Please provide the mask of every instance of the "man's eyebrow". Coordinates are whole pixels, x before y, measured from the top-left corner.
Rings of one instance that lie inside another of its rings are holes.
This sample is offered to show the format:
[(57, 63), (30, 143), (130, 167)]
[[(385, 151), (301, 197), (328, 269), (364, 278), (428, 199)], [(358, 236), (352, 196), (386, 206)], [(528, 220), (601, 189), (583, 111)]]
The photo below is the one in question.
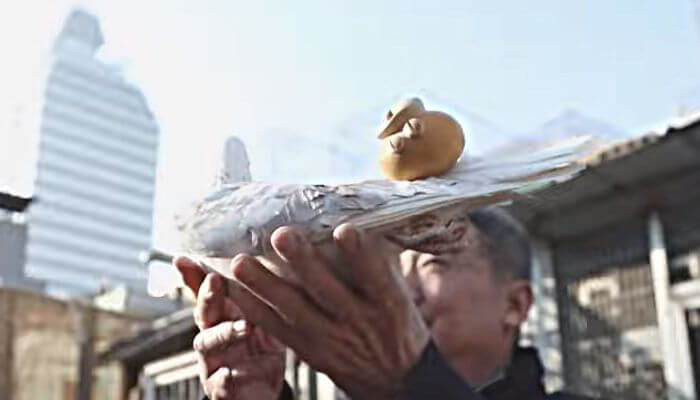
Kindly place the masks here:
[(396, 227), (385, 235), (387, 239), (405, 249), (434, 254), (452, 254), (461, 252), (471, 247), (478, 245), (479, 240), (467, 215), (462, 215), (447, 217), (436, 214), (426, 214), (413, 218), (408, 222)]
[(476, 242), (469, 240), (465, 237), (454, 238), (446, 232), (432, 234), (426, 237), (416, 238), (406, 238), (395, 236), (388, 236), (386, 238), (404, 249), (417, 251), (423, 253), (428, 253), (438, 255), (459, 253), (471, 247), (475, 246)]

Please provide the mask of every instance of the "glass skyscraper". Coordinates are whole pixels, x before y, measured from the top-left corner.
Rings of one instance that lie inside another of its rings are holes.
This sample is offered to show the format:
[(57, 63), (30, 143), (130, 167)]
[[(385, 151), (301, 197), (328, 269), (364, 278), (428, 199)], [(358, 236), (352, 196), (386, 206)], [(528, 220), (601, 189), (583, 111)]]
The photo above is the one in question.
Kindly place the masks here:
[(146, 294), (147, 273), (139, 258), (139, 252), (150, 248), (157, 150), (159, 141), (159, 129), (141, 91), (124, 80), (118, 69), (97, 59), (94, 54), (103, 43), (103, 36), (97, 18), (82, 10), (73, 10), (55, 41), (43, 86), (43, 100), (40, 111), (40, 142), (34, 200), (29, 212), (26, 275), (46, 280), (47, 291), (62, 296), (93, 295), (104, 289), (119, 287), (126, 288), (134, 299), (150, 302)]

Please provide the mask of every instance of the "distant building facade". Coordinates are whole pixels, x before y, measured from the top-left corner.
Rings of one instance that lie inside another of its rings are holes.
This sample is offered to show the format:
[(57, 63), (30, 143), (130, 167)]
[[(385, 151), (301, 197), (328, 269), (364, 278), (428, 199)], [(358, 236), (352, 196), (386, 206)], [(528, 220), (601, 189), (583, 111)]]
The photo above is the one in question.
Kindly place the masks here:
[(43, 288), (42, 284), (37, 280), (27, 278), (24, 273), (25, 257), (27, 238), (27, 228), (25, 214), (25, 209), (32, 199), (24, 198), (7, 193), (0, 192), (0, 255), (0, 286), (39, 290)]
[(150, 247), (152, 224), (156, 162), (159, 139), (158, 126), (140, 90), (127, 82), (115, 68), (98, 60), (94, 54), (104, 42), (98, 19), (83, 10), (73, 10), (55, 41), (49, 66), (43, 85), (43, 100), (40, 111), (40, 144), (34, 196), (35, 200), (29, 210), (29, 223), (26, 273), (31, 276), (46, 280), (48, 293), (65, 297), (96, 294), (101, 290), (119, 286), (146, 302), (151, 301), (146, 294), (147, 272), (139, 260), (139, 252)]
[[(126, 383), (118, 365), (107, 363), (97, 366), (97, 353), (146, 325), (145, 319), (97, 309), (79, 301), (63, 301), (16, 288), (0, 287), (0, 375), (0, 398), (7, 400), (38, 399), (47, 400), (63, 400), (81, 398), (108, 400), (123, 399), (117, 395)], [(77, 394), (93, 392), (92, 397)]]

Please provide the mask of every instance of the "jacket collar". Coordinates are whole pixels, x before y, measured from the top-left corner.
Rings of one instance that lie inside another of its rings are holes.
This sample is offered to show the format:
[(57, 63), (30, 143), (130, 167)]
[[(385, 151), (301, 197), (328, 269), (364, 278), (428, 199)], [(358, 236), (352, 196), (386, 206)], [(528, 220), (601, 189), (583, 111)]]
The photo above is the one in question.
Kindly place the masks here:
[(478, 391), (488, 399), (497, 399), (501, 400), (518, 399), (534, 399), (545, 398), (546, 394), (543, 383), (544, 369), (535, 348), (529, 347), (518, 347), (515, 350), (510, 363), (501, 374), (501, 378), (491, 381), (491, 383), (484, 386)]

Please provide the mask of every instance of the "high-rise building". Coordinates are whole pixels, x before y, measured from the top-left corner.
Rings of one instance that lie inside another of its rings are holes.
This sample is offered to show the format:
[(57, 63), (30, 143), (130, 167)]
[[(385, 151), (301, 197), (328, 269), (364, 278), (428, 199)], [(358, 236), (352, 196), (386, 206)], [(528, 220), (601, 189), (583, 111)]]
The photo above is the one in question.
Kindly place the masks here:
[(74, 10), (68, 17), (55, 41), (42, 87), (43, 99), (40, 110), (40, 139), (34, 196), (35, 200), (29, 210), (26, 275), (45, 280), (49, 294), (64, 296), (87, 296), (116, 287), (125, 288), (137, 298), (150, 302), (146, 294), (147, 273), (139, 258), (139, 252), (150, 248), (157, 150), (159, 141), (158, 126), (140, 90), (124, 80), (119, 70), (95, 57), (96, 52), (103, 43), (103, 36), (97, 18), (82, 10)]

